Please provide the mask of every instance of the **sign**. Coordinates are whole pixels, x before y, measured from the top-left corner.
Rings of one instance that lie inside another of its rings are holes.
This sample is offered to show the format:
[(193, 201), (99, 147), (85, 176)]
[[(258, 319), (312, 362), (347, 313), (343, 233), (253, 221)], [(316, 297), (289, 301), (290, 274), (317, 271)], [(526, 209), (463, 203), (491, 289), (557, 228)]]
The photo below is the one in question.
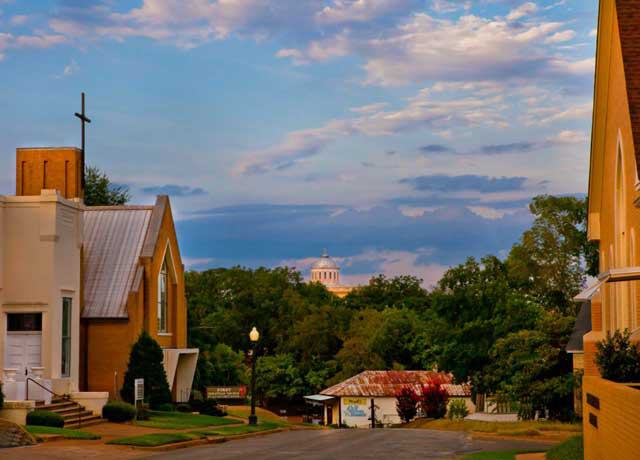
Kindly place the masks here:
[(134, 391), (135, 401), (143, 401), (144, 399), (144, 379), (140, 378), (134, 380)]
[(247, 390), (246, 386), (229, 386), (225, 387), (206, 387), (206, 395), (207, 399), (245, 399), (247, 394)]
[(349, 417), (367, 417), (367, 398), (343, 398), (344, 414)]

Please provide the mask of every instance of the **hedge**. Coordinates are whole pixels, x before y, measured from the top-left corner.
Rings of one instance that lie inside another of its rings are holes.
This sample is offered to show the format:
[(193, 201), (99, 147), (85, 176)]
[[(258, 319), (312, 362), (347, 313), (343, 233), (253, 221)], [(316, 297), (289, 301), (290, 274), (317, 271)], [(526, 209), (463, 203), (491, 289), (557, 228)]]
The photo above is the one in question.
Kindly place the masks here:
[(60, 428), (64, 427), (64, 421), (63, 417), (59, 414), (54, 412), (43, 410), (35, 410), (28, 413), (26, 419), (27, 425), (32, 425), (54, 427)]
[(110, 401), (103, 407), (102, 414), (103, 417), (111, 422), (123, 422), (132, 420), (136, 414), (136, 410), (134, 406), (130, 404), (124, 402), (116, 401)]

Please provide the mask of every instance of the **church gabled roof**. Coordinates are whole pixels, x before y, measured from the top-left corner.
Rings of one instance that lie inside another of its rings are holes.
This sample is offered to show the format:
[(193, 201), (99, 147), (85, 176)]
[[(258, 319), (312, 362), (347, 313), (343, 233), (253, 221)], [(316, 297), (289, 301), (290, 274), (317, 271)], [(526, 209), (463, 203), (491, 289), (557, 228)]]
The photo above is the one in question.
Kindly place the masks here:
[(616, 7), (620, 38), (629, 106), (634, 145), (637, 164), (640, 168), (640, 3), (636, 0), (616, 0)]
[(127, 302), (129, 293), (136, 290), (142, 279), (142, 268), (140, 257), (151, 257), (158, 238), (159, 230), (168, 200), (167, 196), (158, 196), (155, 206), (108, 206), (86, 207), (84, 211), (83, 293), (84, 303), (82, 318), (127, 318)]

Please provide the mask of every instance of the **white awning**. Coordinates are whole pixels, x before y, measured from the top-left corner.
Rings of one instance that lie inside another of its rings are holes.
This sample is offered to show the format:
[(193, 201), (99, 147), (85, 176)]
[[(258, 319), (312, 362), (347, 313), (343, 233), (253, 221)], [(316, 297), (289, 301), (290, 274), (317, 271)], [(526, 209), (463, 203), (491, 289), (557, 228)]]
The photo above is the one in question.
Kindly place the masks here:
[(335, 397), (334, 396), (330, 396), (318, 394), (314, 395), (304, 396), (304, 399), (314, 402), (322, 402), (335, 399)]
[(587, 302), (591, 300), (593, 296), (597, 293), (601, 286), (606, 280), (599, 280), (593, 284), (585, 289), (577, 295), (572, 299), (575, 302)]

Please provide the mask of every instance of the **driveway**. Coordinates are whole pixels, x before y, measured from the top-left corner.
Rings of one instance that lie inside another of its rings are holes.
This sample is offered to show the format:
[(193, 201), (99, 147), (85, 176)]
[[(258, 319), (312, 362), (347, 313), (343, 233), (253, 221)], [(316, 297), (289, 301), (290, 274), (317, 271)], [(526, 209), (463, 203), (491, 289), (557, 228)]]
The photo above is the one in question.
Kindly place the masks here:
[(338, 460), (390, 458), (394, 460), (413, 459), (450, 459), (470, 452), (516, 449), (545, 449), (551, 445), (545, 443), (529, 441), (474, 439), (464, 433), (416, 429), (348, 429), (344, 430), (315, 430), (293, 431), (229, 442), (222, 444), (203, 446), (157, 454), (147, 458), (154, 460), (205, 460), (215, 459), (244, 460), (253, 458), (262, 460), (271, 459), (327, 459)]

